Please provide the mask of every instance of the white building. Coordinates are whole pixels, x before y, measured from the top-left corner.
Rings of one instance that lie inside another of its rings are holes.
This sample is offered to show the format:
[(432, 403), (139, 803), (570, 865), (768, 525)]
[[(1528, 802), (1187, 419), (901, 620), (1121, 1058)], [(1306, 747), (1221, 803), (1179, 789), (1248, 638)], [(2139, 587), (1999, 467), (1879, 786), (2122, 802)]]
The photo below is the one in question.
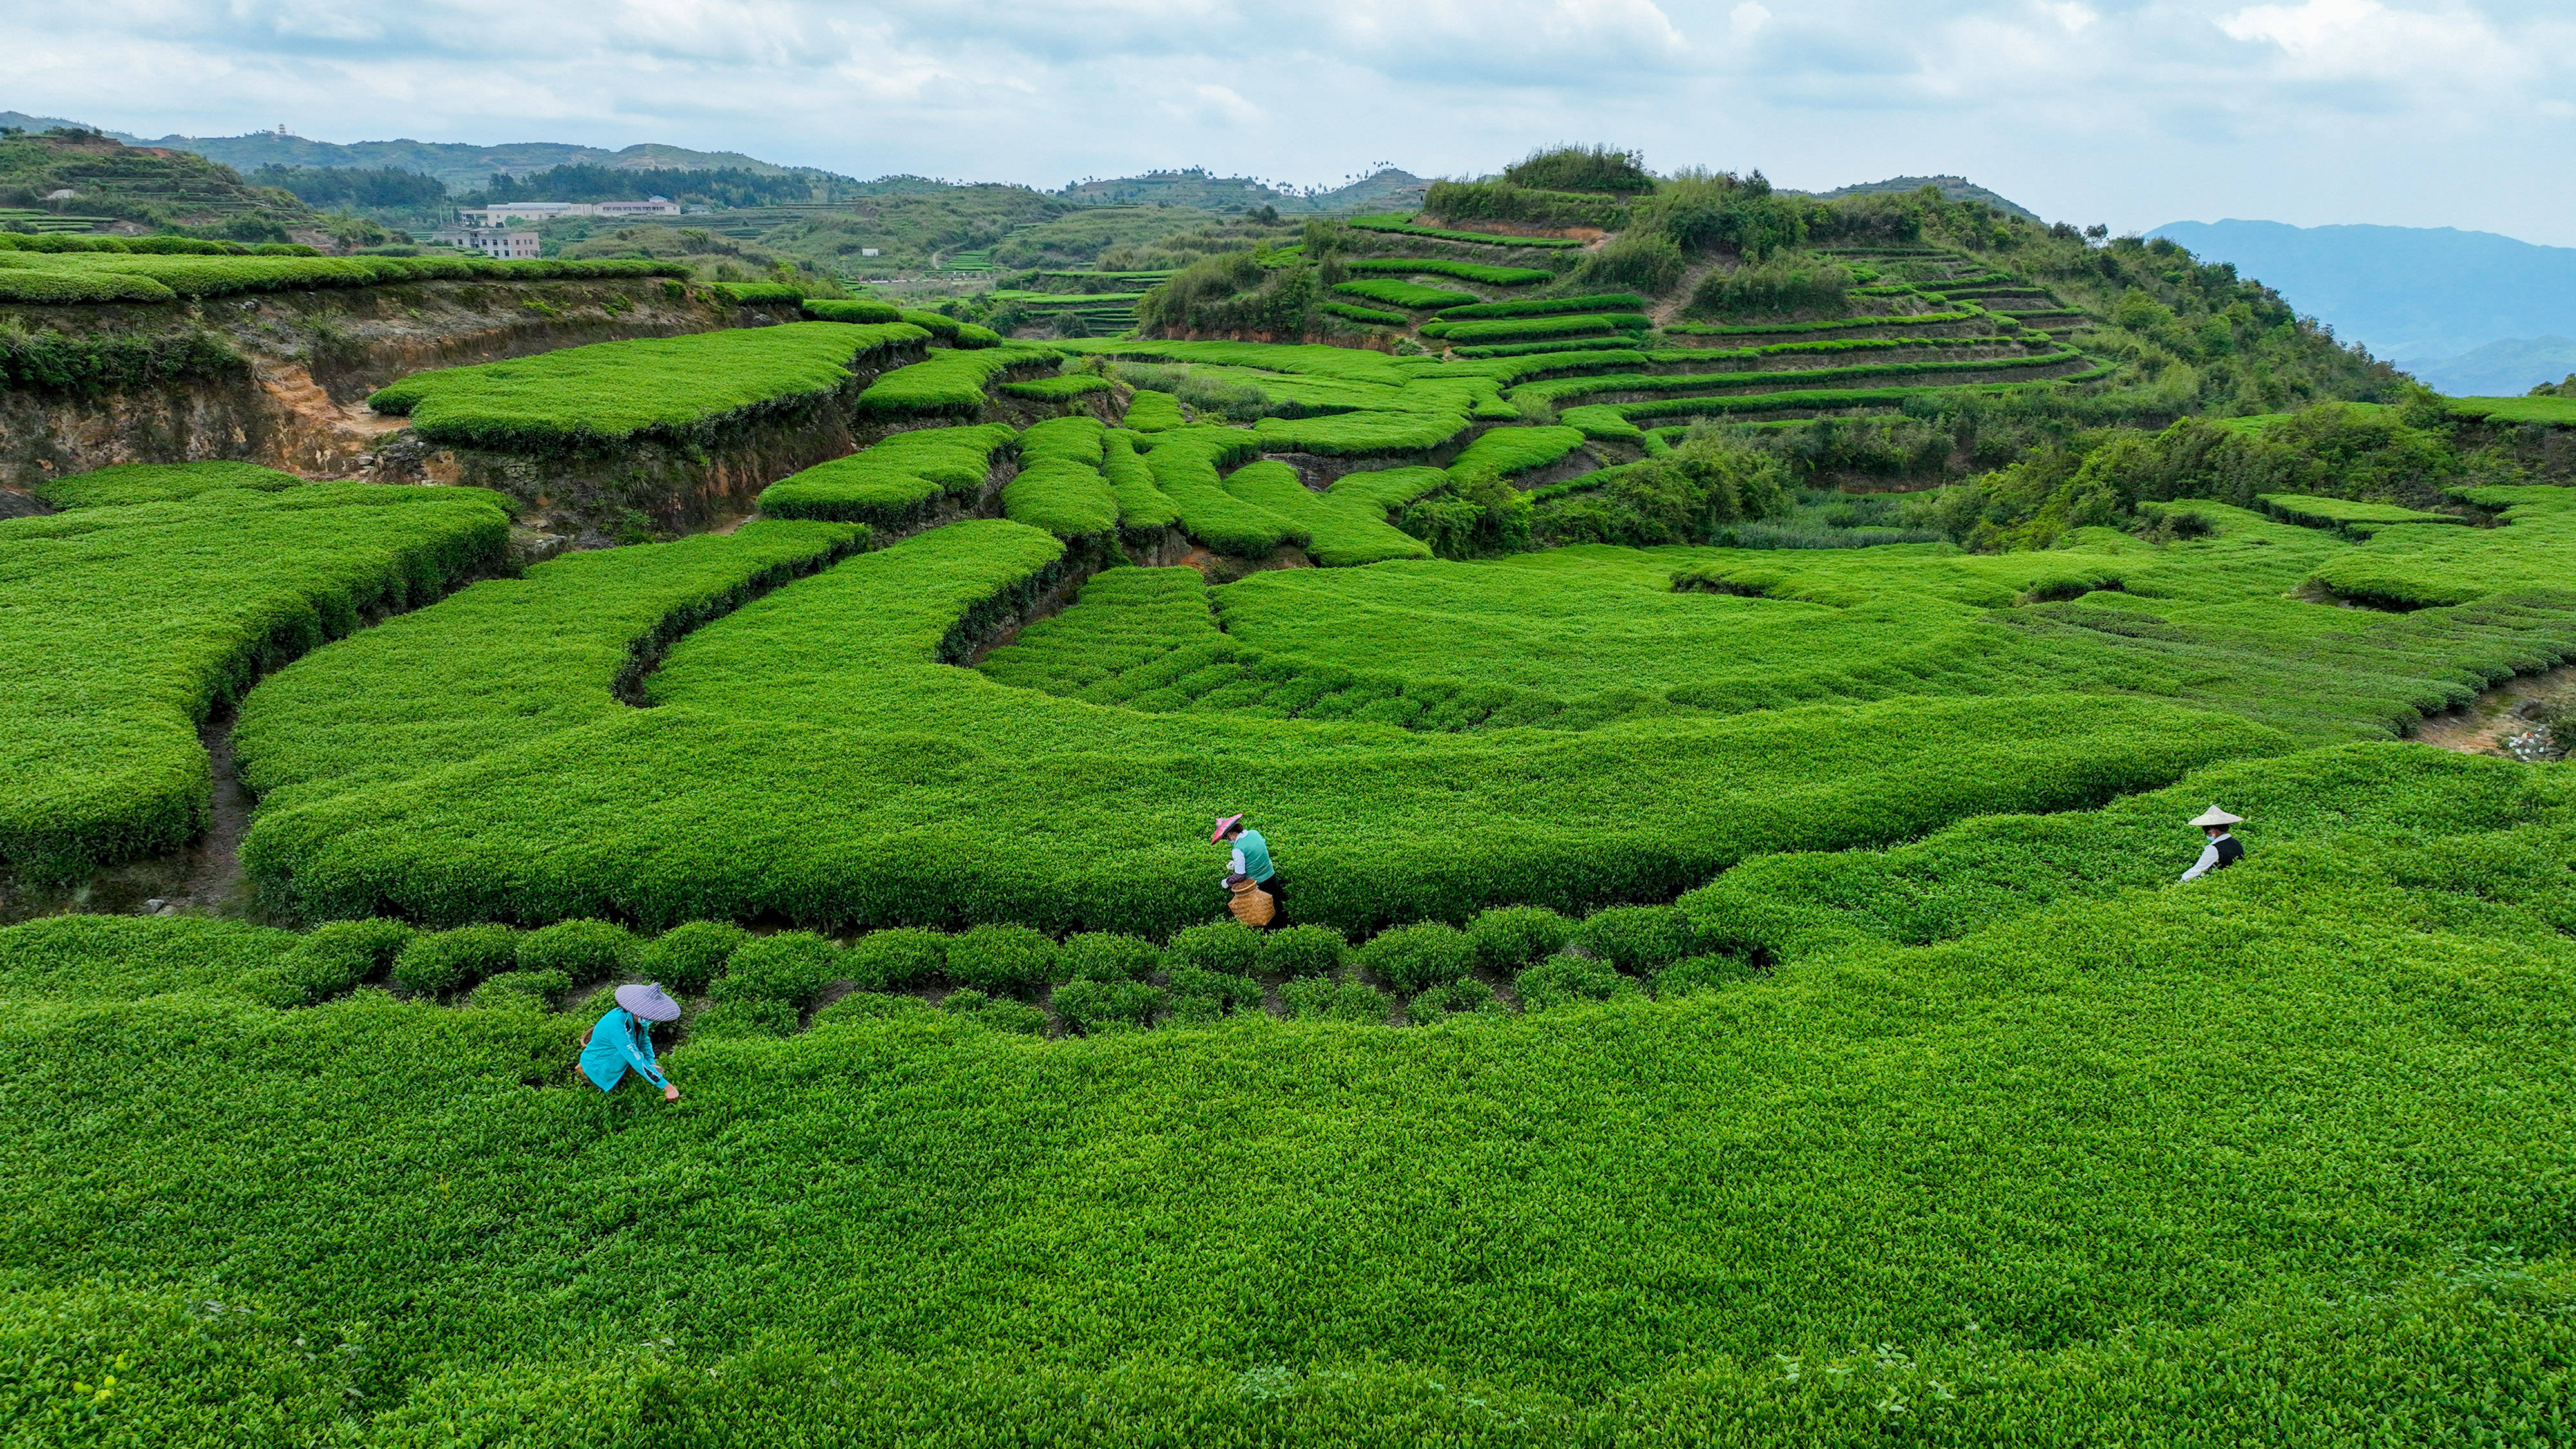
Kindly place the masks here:
[(526, 259), (541, 255), (541, 238), (536, 231), (470, 226), (442, 229), (429, 233), (428, 244), (474, 250), (497, 259)]
[(683, 213), (680, 205), (665, 197), (655, 196), (647, 200), (576, 203), (543, 201), (500, 203), (482, 208), (462, 209), (459, 214), (463, 226), (489, 228), (503, 227), (513, 222), (542, 221), (571, 216), (595, 216), (615, 218), (649, 216), (676, 216)]

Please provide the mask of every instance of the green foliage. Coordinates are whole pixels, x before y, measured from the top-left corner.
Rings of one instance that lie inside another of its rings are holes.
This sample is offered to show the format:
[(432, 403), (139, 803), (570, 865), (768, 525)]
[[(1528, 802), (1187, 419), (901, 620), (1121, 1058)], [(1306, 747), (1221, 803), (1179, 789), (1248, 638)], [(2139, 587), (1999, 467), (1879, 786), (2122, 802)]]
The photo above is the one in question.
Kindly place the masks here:
[(757, 506), (766, 517), (862, 523), (887, 532), (909, 531), (936, 513), (945, 500), (977, 498), (989, 479), (994, 456), (1013, 440), (1010, 427), (997, 423), (899, 432), (857, 453), (808, 468), (770, 485), (759, 496)]
[(825, 938), (812, 932), (793, 931), (752, 938), (737, 947), (729, 959), (726, 971), (711, 984), (710, 993), (719, 1003), (747, 999), (779, 1002), (794, 1010), (806, 1007), (844, 972), (840, 950)]
[[(905, 321), (905, 311), (889, 303), (868, 299), (843, 299), (803, 298), (801, 304), (806, 314), (819, 320), (857, 324)], [(943, 335), (954, 336), (953, 327)]]
[(1456, 980), (1466, 974), (1474, 963), (1471, 938), (1455, 926), (1434, 922), (1395, 928), (1375, 936), (1351, 955), (1356, 966), (1399, 991), (1410, 992)]
[(1669, 907), (1627, 906), (1598, 909), (1581, 921), (1572, 944), (1586, 956), (1632, 974), (1650, 974), (1690, 954), (1693, 942), (1689, 921), (1677, 910)]
[(1656, 190), (1655, 177), (1644, 168), (1642, 152), (1615, 149), (1603, 144), (1563, 145), (1534, 149), (1528, 156), (1504, 170), (1502, 179), (1514, 185), (1561, 191), (1636, 195)]
[(1138, 432), (1155, 433), (1182, 426), (1185, 420), (1176, 397), (1168, 393), (1141, 388), (1132, 395), (1121, 426)]
[(1759, 170), (1740, 178), (1731, 173), (1690, 172), (1678, 176), (1635, 204), (1633, 236), (1667, 242), (1687, 253), (1721, 249), (1757, 263), (1806, 240), (1812, 228), (1825, 223), (1830, 213), (1812, 203), (1775, 193)]
[(1064, 539), (1104, 533), (1121, 523), (1120, 501), (1098, 468), (1071, 461), (1047, 460), (1027, 463), (1002, 491), (1003, 514), (1011, 520), (1037, 527)]
[(1358, 230), (1482, 245), (1557, 250), (1580, 248), (1584, 243), (1578, 238), (1537, 237), (1453, 229), (1412, 224), (1404, 214), (1354, 217), (1345, 224)]
[(1352, 272), (1403, 276), (1419, 274), (1445, 276), (1488, 285), (1519, 286), (1554, 280), (1556, 273), (1532, 268), (1507, 267), (1437, 258), (1362, 258), (1349, 259), (1347, 265)]
[(1206, 257), (1179, 269), (1136, 304), (1141, 325), (1177, 333), (1249, 333), (1300, 336), (1309, 329), (1323, 288), (1314, 268), (1298, 261), (1274, 269), (1263, 265), (1250, 250)]
[(276, 970), (283, 993), (271, 1000), (275, 1005), (309, 1005), (336, 998), (366, 982), (384, 977), (417, 934), (410, 926), (382, 918), (328, 923), (303, 936)]
[(1262, 957), (1263, 941), (1261, 933), (1237, 921), (1225, 920), (1190, 927), (1174, 934), (1165, 950), (1164, 959), (1175, 971), (1185, 968), (1244, 977), (1254, 970)]
[(812, 1024), (819, 1029), (838, 1023), (858, 1023), (926, 1017), (932, 1010), (929, 1004), (916, 996), (859, 990), (850, 992), (813, 1013)]
[(1652, 324), (1644, 314), (1589, 314), (1481, 321), (1435, 322), (1421, 328), (1422, 335), (1464, 345), (1570, 337), (1615, 332), (1646, 332)]
[(1517, 552), (1528, 546), (1534, 506), (1528, 494), (1512, 486), (1500, 474), (1482, 470), (1464, 474), (1451, 470), (1452, 487), (1407, 504), (1396, 520), (1402, 530), (1424, 541), (1437, 557), (1448, 559), (1478, 558)]
[(1182, 527), (1217, 552), (1248, 557), (1265, 557), (1284, 544), (1306, 542), (1310, 535), (1296, 520), (1241, 498), (1223, 484), (1218, 469), (1257, 455), (1260, 445), (1253, 434), (1234, 429), (1192, 425), (1160, 433), (1145, 461), (1155, 486), (1170, 503)]
[(472, 990), (468, 1004), (480, 1009), (551, 1011), (557, 1000), (575, 984), (564, 972), (532, 970), (521, 968), (500, 972), (485, 979)]
[(642, 957), (644, 944), (622, 926), (598, 920), (573, 920), (556, 923), (530, 932), (519, 940), (516, 961), (523, 971), (560, 974), (573, 984), (593, 982), (634, 971)]
[(802, 304), (804, 296), (802, 289), (797, 286), (778, 282), (759, 282), (739, 283), (718, 281), (708, 284), (709, 290), (738, 305), (776, 303)]
[[(639, 436), (695, 441), (746, 418), (832, 396), (849, 383), (851, 366), (880, 361), (919, 346), (924, 334), (905, 324), (856, 325), (806, 321), (778, 326), (600, 343), (505, 361), (414, 374), (370, 396), (368, 406), (380, 413), (410, 416), (414, 430), (434, 442), (518, 451), (596, 449)], [(904, 368), (871, 387), (865, 397), (912, 368)]]
[(868, 933), (854, 940), (842, 957), (842, 968), (861, 990), (900, 990), (928, 985), (947, 973), (947, 938), (919, 928), (899, 928)]
[[(558, 730), (620, 719), (632, 712), (618, 695), (673, 640), (771, 586), (823, 566), (851, 551), (865, 534), (844, 525), (760, 520), (727, 535), (698, 535), (673, 542), (567, 554), (531, 568), (520, 578), (489, 580), (444, 600), (439, 611), (394, 618), (265, 681), (244, 700), (233, 735), (242, 779), (271, 810), (293, 800), (300, 789), (327, 778), (343, 785), (379, 775), (389, 762), (422, 762), (533, 743)], [(498, 659), (487, 653), (499, 640), (542, 637), (548, 646)], [(398, 499), (459, 498), (446, 490), (390, 489)], [(607, 910), (561, 914), (629, 915)]]
[(1616, 470), (1606, 482), (1582, 492), (1535, 504), (1530, 525), (1535, 535), (1564, 543), (1598, 542), (1639, 546), (1713, 541), (1731, 524), (1785, 516), (1792, 506), (1786, 472), (1776, 458), (1738, 442), (1712, 438), (1689, 443), (1662, 456)]
[(1568, 953), (1551, 956), (1519, 973), (1512, 984), (1525, 1012), (1537, 1013), (1587, 1002), (1634, 1000), (1643, 995), (1634, 981), (1605, 964)]
[(940, 350), (928, 360), (888, 371), (859, 395), (858, 408), (864, 414), (882, 417), (978, 416), (986, 406), (985, 388), (996, 380), (1021, 371), (1054, 364), (1057, 355), (1041, 349), (1012, 346), (972, 351)]
[(1629, 205), (1624, 197), (1529, 187), (1507, 181), (1465, 182), (1434, 181), (1426, 190), (1424, 212), (1446, 221), (1492, 221), (1561, 228), (1579, 227), (1615, 230), (1627, 225)]
[(1429, 557), (1429, 551), (1421, 542), (1386, 523), (1387, 492), (1362, 484), (1318, 494), (1309, 490), (1288, 465), (1267, 460), (1248, 464), (1225, 478), (1224, 489), (1234, 498), (1291, 522), (1306, 536), (1306, 546), (1316, 562), (1327, 567), (1359, 566), (1391, 559)]
[(1507, 1007), (1486, 982), (1470, 977), (1429, 986), (1409, 998), (1406, 1009), (1409, 1021), (1416, 1026), (1433, 1024), (1449, 1013), (1467, 1013), (1479, 1016), (1498, 1016), (1507, 1014)]
[(1574, 284), (1621, 288), (1657, 297), (1677, 288), (1688, 268), (1688, 259), (1680, 246), (1668, 236), (1646, 233), (1625, 233), (1587, 252), (1572, 274)]
[(1060, 980), (1114, 982), (1141, 980), (1161, 966), (1162, 952), (1147, 940), (1110, 932), (1085, 932), (1066, 937), (1057, 954), (1057, 976)]
[(1028, 379), (1003, 383), (1000, 390), (1010, 396), (1042, 401), (1062, 401), (1115, 391), (1114, 384), (1108, 377), (1094, 373), (1067, 373), (1053, 376)]
[(1711, 271), (1694, 289), (1686, 309), (1693, 316), (1712, 318), (1780, 317), (1787, 318), (1841, 317), (1852, 311), (1851, 290), (1856, 281), (1845, 266), (1807, 254), (1785, 252), (1738, 267)]
[(1658, 1000), (1672, 1000), (1698, 993), (1719, 990), (1753, 978), (1758, 974), (1747, 959), (1737, 954), (1712, 953), (1688, 957), (1655, 973), (1653, 977), (1654, 994)]
[[(2082, 801), (2216, 757), (2279, 746), (2271, 732), (2152, 704), (2080, 698), (1920, 701), (1691, 724), (1642, 747), (1633, 739), (1401, 734), (1372, 724), (1237, 717), (1222, 726), (1136, 711), (1116, 715), (960, 670), (984, 620), (1007, 617), (1054, 580), (1062, 545), (1006, 520), (975, 520), (923, 533), (757, 599), (685, 637), (643, 687), (658, 708), (619, 711), (588, 664), (504, 688), (490, 671), (521, 679), (526, 613), (493, 630), (473, 608), (422, 610), (332, 653), (362, 665), (407, 639), (435, 643), (446, 658), (388, 686), (356, 684), (339, 660), (288, 669), (264, 687), (239, 736), (252, 774), (273, 766), (294, 785), (252, 824), (244, 861), (267, 890), (325, 916), (399, 905), (405, 915), (612, 916), (644, 923), (777, 912), (836, 926), (992, 921), (1158, 934), (1206, 917), (1214, 902), (1202, 820), (1251, 798), (1297, 849), (1298, 921), (1357, 929), (1400, 920), (1461, 920), (1494, 903), (1579, 904), (1665, 895), (1764, 841), (1883, 841), (1969, 811)], [(1071, 755), (1085, 760), (1082, 792), (1026, 789)], [(634, 634), (575, 617), (554, 626), (563, 644)], [(1438, 567), (1404, 560), (1367, 570), (1290, 571), (1327, 579)], [(992, 840), (1051, 839), (1050, 850), (995, 852)], [(380, 698), (402, 723), (387, 729), (369, 716)], [(758, 870), (743, 868), (743, 839), (761, 841)], [(619, 780), (616, 791), (572, 788), (574, 778)], [(469, 856), (447, 844), (461, 830), (483, 843)], [(556, 841), (543, 853), (504, 842)], [(1309, 750), (1341, 763), (1316, 771)]]
[(1409, 325), (1410, 319), (1406, 314), (1329, 301), (1319, 304), (1319, 311), (1346, 320), (1374, 326), (1401, 327)]
[(1044, 934), (1024, 926), (1006, 925), (979, 925), (946, 942), (945, 958), (948, 977), (962, 985), (992, 992), (1027, 992), (1042, 986), (1053, 977), (1056, 963), (1056, 943)]
[(500, 925), (477, 925), (417, 936), (403, 946), (390, 967), (392, 983), (417, 996), (437, 997), (468, 990), (487, 976), (515, 969), (519, 933)]
[(1147, 982), (1129, 979), (1109, 980), (1078, 978), (1055, 988), (1051, 1000), (1055, 1011), (1072, 1027), (1088, 1036), (1121, 1029), (1134, 1030), (1146, 1027), (1167, 1003), (1166, 992)]
[(664, 986), (673, 995), (703, 993), (741, 947), (753, 938), (750, 932), (730, 922), (694, 921), (678, 925), (645, 943), (636, 958), (635, 973)]
[(1348, 946), (1341, 932), (1325, 925), (1292, 925), (1275, 928), (1263, 936), (1260, 963), (1263, 972), (1291, 979), (1331, 975), (1340, 968)]
[(249, 363), (223, 338), (205, 328), (158, 332), (144, 336), (76, 330), (72, 334), (49, 327), (31, 331), (12, 325), (0, 325), (0, 386), (95, 395), (144, 388), (190, 379), (236, 379), (249, 371)]
[(247, 462), (213, 461), (181, 464), (122, 464), (47, 480), (31, 489), (36, 497), (60, 510), (178, 501), (219, 489), (248, 489), (272, 493), (303, 484), (303, 478)]
[(2384, 504), (2419, 511), (2439, 502), (2463, 479), (2467, 465), (2437, 433), (2410, 424), (2395, 410), (2325, 403), (2252, 427), (2188, 417), (2151, 436), (2124, 429), (2091, 431), (1990, 474), (1942, 498), (1936, 518), (1954, 537), (1974, 548), (2045, 546), (2073, 528), (2126, 522), (2143, 503), (2210, 498), (2242, 508), (2258, 507), (2266, 495), (2309, 495), (2322, 499)]
[(1438, 317), (1440, 322), (1582, 313), (1630, 313), (1642, 311), (1647, 305), (1645, 299), (1633, 293), (1617, 292), (1484, 302), (1445, 308)]
[(1472, 294), (1426, 286), (1393, 278), (1364, 277), (1341, 283), (1335, 287), (1335, 291), (1416, 311), (1471, 305), (1481, 300)]
[(96, 866), (184, 844), (208, 813), (209, 767), (197, 726), (268, 670), (356, 627), (368, 613), (426, 603), (463, 579), (504, 566), (509, 518), (491, 493), (322, 483), (276, 493), (226, 487), (176, 501), (93, 508), (0, 523), (0, 767), (12, 784), (0, 797), (0, 861), (38, 878), (77, 877)]
[(718, 1000), (691, 1021), (689, 1031), (691, 1038), (713, 1041), (777, 1038), (795, 1034), (801, 1016), (796, 1002), (775, 996), (735, 995)]
[(1480, 912), (1465, 927), (1476, 966), (1504, 974), (1514, 974), (1530, 963), (1559, 952), (1572, 942), (1575, 924), (1557, 912), (1538, 906), (1501, 906)]

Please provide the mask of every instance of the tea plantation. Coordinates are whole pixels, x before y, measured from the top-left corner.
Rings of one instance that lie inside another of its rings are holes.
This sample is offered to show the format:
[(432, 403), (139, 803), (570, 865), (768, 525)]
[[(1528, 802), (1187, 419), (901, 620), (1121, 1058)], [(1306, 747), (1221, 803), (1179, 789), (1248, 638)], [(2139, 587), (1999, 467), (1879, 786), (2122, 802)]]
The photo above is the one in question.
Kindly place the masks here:
[[(1085, 273), (1040, 272), (941, 312), (746, 283), (737, 325), (414, 373), (372, 393), (392, 458), (474, 448), (515, 492), (311, 479), (234, 458), (49, 472), (0, 526), (0, 1291), (0, 1443), (237, 1446), (2539, 1444), (2576, 1439), (2576, 1082), (2565, 1066), (2576, 1019), (2576, 477), (2546, 411), (2438, 398), (2299, 321), (2276, 294), (2163, 243), (2100, 242), (1927, 193), (1820, 201), (1576, 149), (1373, 216), (1081, 294)], [(63, 310), (293, 288), (496, 286), (481, 262), (2, 249), (0, 295)], [(564, 552), (518, 489), (644, 457), (729, 503), (684, 535), (605, 520)], [(614, 988), (650, 980), (681, 1007), (652, 1037), (678, 1097), (574, 1074)], [(1269, 839), (1284, 919), (1259, 931), (1230, 918), (1212, 820), (1240, 812)], [(2242, 861), (2185, 883), (2212, 802), (2241, 816)], [(177, 894), (125, 911), (118, 883), (178, 861)]]

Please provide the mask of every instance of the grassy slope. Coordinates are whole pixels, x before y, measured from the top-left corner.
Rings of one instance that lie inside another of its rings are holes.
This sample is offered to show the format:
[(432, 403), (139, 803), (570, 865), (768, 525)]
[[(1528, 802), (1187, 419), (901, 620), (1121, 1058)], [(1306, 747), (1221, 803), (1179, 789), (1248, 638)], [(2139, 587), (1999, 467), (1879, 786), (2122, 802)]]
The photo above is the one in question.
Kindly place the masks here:
[[(71, 1127), (6, 1135), (6, 1335), (29, 1414), (126, 1352), (115, 1422), (166, 1442), (270, 1442), (357, 1412), (372, 1443), (441, 1443), (470, 1424), (515, 1443), (790, 1442), (806, 1432), (950, 1445), (1065, 1436), (1117, 1442), (1882, 1443), (1891, 1429), (1941, 1443), (2438, 1441), (2481, 1431), (2526, 1441), (2567, 1411), (2572, 1276), (2562, 1213), (2571, 1091), (2561, 1063), (2576, 967), (2566, 887), (2437, 869), (2519, 820), (2526, 852), (2568, 849), (2566, 776), (2383, 744), (2343, 752), (2370, 798), (2212, 882), (2000, 915), (1935, 948), (1847, 942), (1715, 995), (1402, 1030), (1252, 1020), (1217, 1030), (1038, 1044), (937, 1017), (830, 1025), (790, 1041), (690, 1044), (670, 1059), (685, 1102), (606, 1104), (560, 1075), (581, 1018), (401, 1005), (375, 994), (282, 1014), (207, 993), (58, 1005), (0, 948), (0, 1050), (16, 1119)], [(2167, 813), (2274, 769), (2258, 762), (2173, 792)]]

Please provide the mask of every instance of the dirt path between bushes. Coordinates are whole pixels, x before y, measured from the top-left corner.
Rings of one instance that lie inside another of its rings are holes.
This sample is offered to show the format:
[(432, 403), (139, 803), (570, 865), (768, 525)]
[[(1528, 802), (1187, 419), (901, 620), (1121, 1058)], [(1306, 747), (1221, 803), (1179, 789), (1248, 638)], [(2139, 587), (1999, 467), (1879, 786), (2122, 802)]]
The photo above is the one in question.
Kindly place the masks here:
[[(2547, 728), (2532, 720), (2531, 714), (2554, 704), (2576, 702), (2576, 665), (2563, 665), (2543, 673), (2514, 677), (2483, 693), (2464, 708), (2424, 719), (2408, 736), (2415, 741), (2455, 752), (2532, 760), (2563, 754), (2576, 740), (2549, 741)], [(2524, 741), (2519, 750), (2507, 741)]]

